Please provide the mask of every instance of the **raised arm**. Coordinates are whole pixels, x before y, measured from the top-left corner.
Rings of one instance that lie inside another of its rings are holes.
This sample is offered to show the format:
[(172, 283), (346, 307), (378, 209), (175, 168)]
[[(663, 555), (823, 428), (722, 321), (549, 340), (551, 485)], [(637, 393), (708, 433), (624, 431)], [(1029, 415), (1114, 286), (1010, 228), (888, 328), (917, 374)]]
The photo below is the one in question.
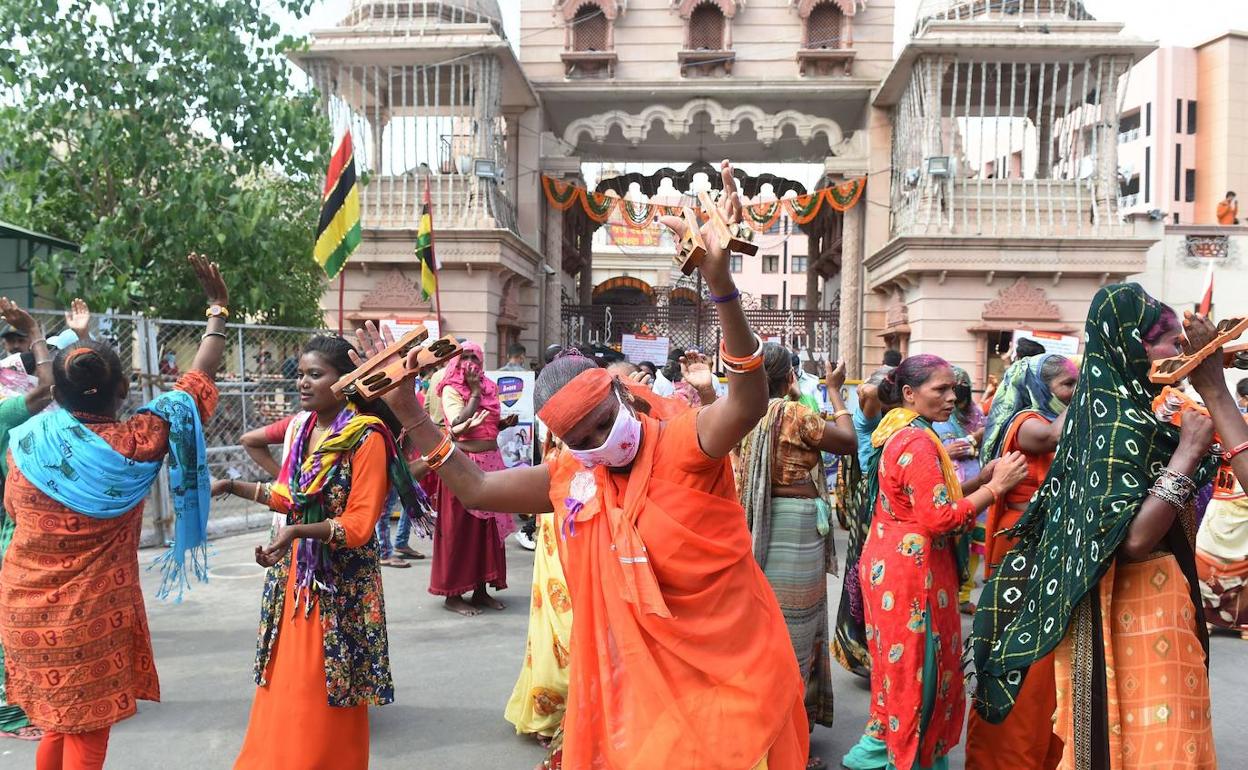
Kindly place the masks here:
[[(744, 374), (728, 370), (728, 395), (698, 412), (697, 431), (702, 450), (711, 457), (726, 457), (764, 415), (768, 400), (768, 390), (764, 371), (760, 367)], [(723, 350), (731, 357), (745, 359), (757, 352), (760, 346), (759, 340), (750, 329), (740, 302), (740, 295), (734, 283), (729, 266), (729, 252), (721, 242), (715, 229), (709, 221), (700, 232), (706, 247), (706, 255), (698, 267), (714, 300), (721, 329)], [(730, 163), (725, 159), (720, 167), (724, 191), (717, 205), (724, 220), (730, 224), (740, 223), (741, 205)], [(668, 216), (661, 219), (662, 223), (673, 231), (677, 244), (682, 241), (686, 225), (682, 219)]]
[[(220, 366), (225, 346), (226, 338), (224, 331), (229, 310), (223, 313), (209, 316), (206, 330), (192, 363), (192, 369), (202, 372), (210, 377), (215, 377)], [(228, 292), (217, 264), (198, 254), (192, 253), (188, 259), (204, 292), (209, 307), (225, 309), (228, 304)]]
[(857, 451), (857, 437), (853, 424), (851, 414), (845, 405), (840, 392), (846, 377), (846, 368), (844, 362), (835, 365), (830, 361), (826, 363), (825, 380), (828, 400), (834, 409), (833, 418), (825, 423), (822, 440), (817, 447), (821, 450), (838, 454), (850, 454)]
[[(1248, 450), (1233, 452), (1248, 441), (1248, 425), (1226, 385), (1222, 363), (1223, 356), (1220, 351), (1205, 359), (1190, 375), (1190, 381), (1202, 398), (1212, 419), (1214, 428), (1220, 437), (1224, 452), (1235, 453), (1229, 465), (1243, 487), (1248, 488)], [(1187, 312), (1185, 316), (1184, 325), (1188, 340), (1188, 351), (1200, 349), (1216, 336), (1216, 331), (1207, 318)]]
[[(550, 475), (546, 466), (520, 467), (494, 472), (485, 472), (452, 443), (452, 448), (444, 463), (436, 468), (436, 473), (467, 508), (514, 513), (545, 513), (554, 510), (550, 498)], [(428, 456), (441, 446), (445, 436), (419, 404), (413, 387), (397, 387), (388, 392), (384, 399), (403, 426), (412, 446), (423, 456)], [(356, 333), (362, 349), (369, 357), (384, 349), (385, 344), (371, 321)], [(414, 363), (417, 351), (413, 351), (409, 363)]]
[(67, 328), (74, 332), (80, 341), (85, 341), (90, 339), (89, 331), (91, 316), (87, 303), (82, 298), (75, 298), (71, 303), (70, 308), (65, 311), (65, 320)]
[(22, 331), (32, 340), (31, 350), (35, 363), (36, 386), (24, 396), (27, 412), (32, 415), (41, 412), (52, 401), (52, 358), (40, 325), (32, 316), (7, 297), (1, 297), (0, 302), (0, 316), (15, 329)]

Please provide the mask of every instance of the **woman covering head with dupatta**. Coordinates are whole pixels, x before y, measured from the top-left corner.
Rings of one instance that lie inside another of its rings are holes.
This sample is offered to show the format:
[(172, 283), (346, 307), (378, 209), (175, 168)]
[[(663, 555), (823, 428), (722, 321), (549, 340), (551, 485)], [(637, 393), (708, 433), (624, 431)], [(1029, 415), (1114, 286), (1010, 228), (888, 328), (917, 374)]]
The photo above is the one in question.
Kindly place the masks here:
[[(1200, 617), (1192, 539), (1195, 533), (1192, 506), (1195, 490), (1209, 478), (1210, 420), (1185, 412), (1182, 430), (1157, 420), (1150, 404), (1161, 389), (1148, 380), (1149, 362), (1177, 354), (1182, 331), (1173, 312), (1132, 283), (1104, 287), (1094, 296), (1085, 328), (1086, 347), (1075, 392), (1048, 477), (1011, 535), (1019, 537), (985, 588), (974, 622), (972, 650), (977, 671), (976, 710), (990, 723), (1002, 722), (1018, 700), (1030, 667), (1056, 649), (1057, 735), (1065, 744), (1061, 766), (1111, 770), (1160, 767), (1202, 770), (1216, 766), (1210, 723), (1205, 629)], [(1164, 704), (1159, 718), (1139, 718)]]
[[(706, 407), (641, 412), (620, 380), (583, 358), (561, 357), (543, 369), (534, 387), (538, 414), (565, 446), (554, 463), (487, 473), (471, 461), (418, 410), (404, 388), (387, 396), (432, 470), (469, 507), (525, 513), (555, 513), (575, 620), (570, 649), (570, 679), (560, 760), (568, 768), (698, 768), (800, 770), (806, 766), (809, 740), (802, 682), (780, 608), (753, 555), (751, 539), (736, 492), (728, 455), (764, 414), (768, 400), (761, 341), (750, 331), (729, 271), (729, 257), (710, 222), (701, 231), (707, 253), (698, 266), (714, 296), (723, 332), (721, 351), (730, 383), (727, 396)], [(741, 209), (730, 164), (724, 162), (719, 212), (729, 222), (738, 222)], [(681, 243), (683, 220), (664, 218)]]
[[(985, 579), (990, 578), (1003, 557), (1016, 541), (1005, 532), (1014, 527), (1048, 472), (1064, 423), (1065, 407), (1072, 397), (1078, 373), (1072, 362), (1058, 354), (1043, 354), (1015, 362), (1004, 374), (987, 425), (980, 459), (986, 463), (1008, 452), (1021, 452), (1027, 459), (1027, 478), (988, 509)], [(1051, 654), (1034, 663), (1009, 717), (999, 725), (990, 724), (973, 711), (968, 721), (967, 764), (980, 770), (1054, 770), (1061, 758), (1062, 744), (1053, 734), (1052, 719), (1056, 706), (1056, 693)]]
[(867, 470), (874, 513), (859, 564), (867, 638), (871, 654), (871, 708), (864, 736), (841, 761), (848, 770), (945, 769), (947, 755), (960, 740), (965, 711), (960, 638), (961, 621), (955, 602), (960, 581), (956, 539), (966, 533), (979, 513), (1015, 485), (1024, 475), (1022, 456), (1009, 455), (963, 485), (932, 424), (949, 419), (956, 406), (955, 378), (950, 364), (932, 354), (907, 357), (879, 386), (882, 401), (901, 404), (887, 413), (872, 435), (873, 450)]
[(338, 379), (355, 369), (354, 348), (342, 337), (320, 336), (308, 341), (298, 362), (297, 385), (302, 409), (287, 428), (279, 477), (273, 485), (223, 480), (214, 483), (214, 492), (265, 501), (276, 512), (270, 545), (256, 548), (256, 561), (266, 568), (254, 671), (257, 686), (246, 735), (234, 766), (236, 770), (313, 769), (363, 770), (369, 761), (369, 708), (394, 702), (376, 525), (378, 518), (392, 508), (387, 501), (395, 497), (422, 532), (428, 532), (430, 511), (393, 437), (398, 425), (384, 403), (369, 404), (366, 411), (332, 390)]

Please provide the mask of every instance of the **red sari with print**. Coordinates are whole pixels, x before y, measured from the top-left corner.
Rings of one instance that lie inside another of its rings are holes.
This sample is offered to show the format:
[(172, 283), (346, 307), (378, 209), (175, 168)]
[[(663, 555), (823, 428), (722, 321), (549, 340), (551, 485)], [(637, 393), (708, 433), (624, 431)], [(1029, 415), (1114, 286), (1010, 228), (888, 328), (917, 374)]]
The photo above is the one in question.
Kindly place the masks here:
[[(959, 582), (955, 551), (956, 534), (971, 525), (976, 515), (970, 503), (960, 499), (960, 490), (951, 490), (942, 471), (943, 450), (933, 432), (914, 426), (899, 429), (885, 444), (879, 467), (879, 497), (859, 564), (868, 644), (872, 653), (872, 703), (866, 734), (886, 743), (890, 760), (900, 770), (931, 766), (935, 759), (948, 753), (960, 740), (965, 711), (964, 680), (960, 661), (962, 649), (961, 623), (956, 600)], [(936, 639), (936, 700), (920, 744), (922, 697), (928, 622)]]

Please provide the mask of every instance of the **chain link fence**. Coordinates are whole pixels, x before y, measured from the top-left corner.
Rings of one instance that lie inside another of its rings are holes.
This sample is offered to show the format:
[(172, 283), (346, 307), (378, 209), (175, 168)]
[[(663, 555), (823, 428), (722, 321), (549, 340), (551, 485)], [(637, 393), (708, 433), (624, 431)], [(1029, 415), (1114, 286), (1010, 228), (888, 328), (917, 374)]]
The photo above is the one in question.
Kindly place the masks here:
[[(300, 350), (311, 337), (327, 332), (315, 329), (253, 325), (232, 325), (225, 330), (228, 337), (222, 366), (216, 377), (220, 395), (216, 411), (205, 427), (209, 466), (213, 478), (235, 478), (248, 481), (267, 480), (267, 475), (252, 462), (239, 442), (241, 435), (274, 422), (298, 410), (295, 378)], [(112, 345), (130, 374), (130, 390), (119, 417), (127, 417), (160, 393), (171, 389), (181, 374), (190, 369), (207, 322), (156, 319), (143, 316), (110, 313), (92, 316), (91, 337)], [(145, 541), (164, 542), (174, 515), (169, 501), (167, 472), (162, 474), (148, 502)], [(49, 338), (65, 329), (65, 318), (59, 311), (31, 310)], [(247, 502), (234, 499), (213, 502), (213, 520), (247, 512)]]

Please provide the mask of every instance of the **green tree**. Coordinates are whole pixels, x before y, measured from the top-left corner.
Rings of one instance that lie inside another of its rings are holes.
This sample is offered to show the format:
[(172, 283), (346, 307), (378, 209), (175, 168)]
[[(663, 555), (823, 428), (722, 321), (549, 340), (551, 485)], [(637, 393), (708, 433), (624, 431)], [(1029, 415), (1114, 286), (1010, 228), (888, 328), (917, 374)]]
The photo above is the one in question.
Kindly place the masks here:
[(0, 0), (0, 80), (10, 93), (0, 109), (0, 217), (82, 244), (82, 252), (33, 265), (35, 283), (53, 289), (62, 303), (79, 294), (98, 307), (146, 311), (169, 317), (203, 317), (185, 254), (198, 250), (218, 261), (230, 285), (233, 310), (268, 322), (319, 325), (323, 274), (311, 258), (321, 181), (332, 140), (313, 93), (292, 91), (285, 51), (301, 43), (284, 35), (264, 8), (278, 5), (298, 17), (307, 13), (312, 0)]

